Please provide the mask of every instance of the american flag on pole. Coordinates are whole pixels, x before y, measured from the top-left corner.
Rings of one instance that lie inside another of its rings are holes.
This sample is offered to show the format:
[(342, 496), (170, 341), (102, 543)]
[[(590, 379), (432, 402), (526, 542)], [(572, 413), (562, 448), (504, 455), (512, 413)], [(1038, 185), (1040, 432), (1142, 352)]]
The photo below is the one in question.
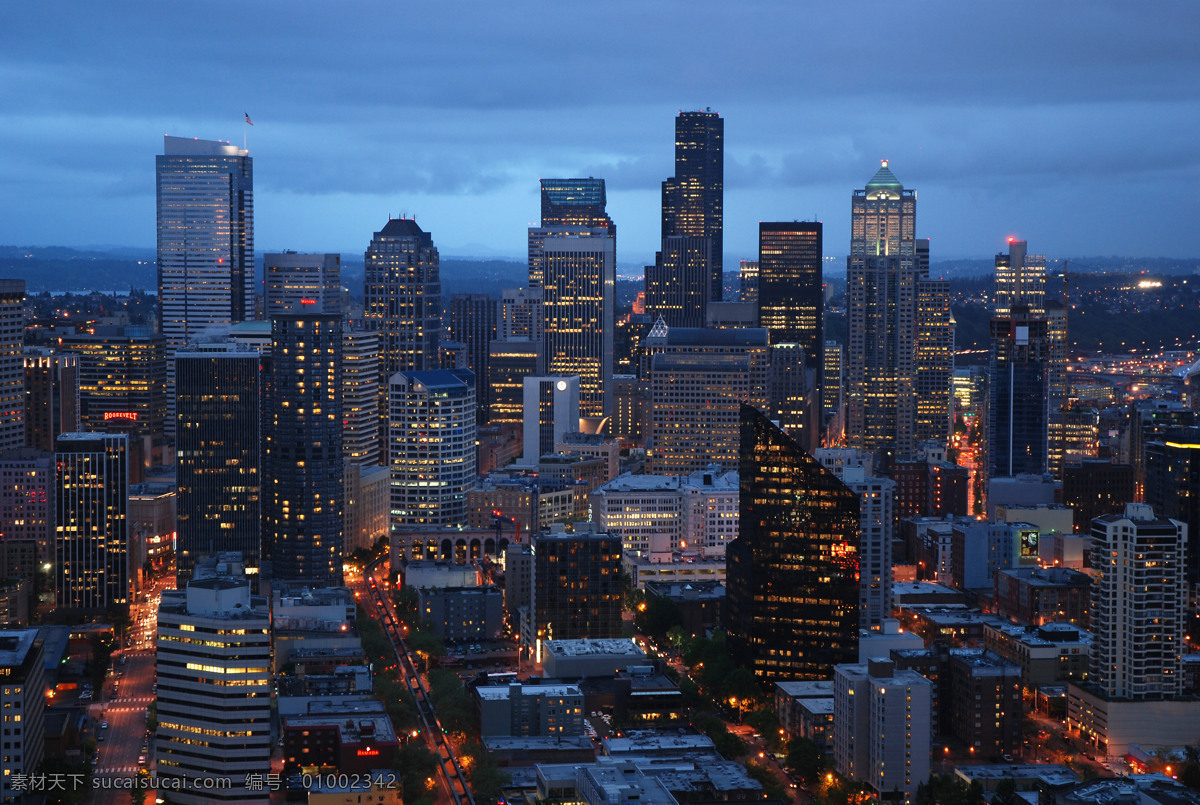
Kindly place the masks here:
[(254, 125), (248, 113), (244, 113), (245, 115), (245, 123), (252, 126)]

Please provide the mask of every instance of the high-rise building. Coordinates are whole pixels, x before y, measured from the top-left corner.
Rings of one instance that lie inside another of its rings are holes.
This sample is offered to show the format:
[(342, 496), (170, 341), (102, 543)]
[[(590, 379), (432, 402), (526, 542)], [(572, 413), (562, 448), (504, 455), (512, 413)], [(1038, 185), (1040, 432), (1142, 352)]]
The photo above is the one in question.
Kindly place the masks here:
[(813, 369), (818, 388), (823, 360), (824, 335), (823, 320), (824, 311), (823, 296), (822, 224), (818, 222), (759, 222), (758, 298), (758, 326), (768, 329), (772, 343), (796, 343), (804, 350), (808, 368)]
[(80, 430), (79, 409), (79, 359), (77, 355), (65, 353), (42, 347), (25, 347), (24, 352), (25, 378), (25, 445), (52, 453), (55, 439), (62, 433)]
[(739, 268), (739, 278), (740, 288), (739, 301), (747, 303), (757, 303), (759, 298), (759, 261), (741, 260)]
[[(910, 458), (918, 445), (918, 409), (923, 422), (949, 423), (950, 411), (934, 410), (935, 403), (949, 405), (949, 376), (952, 368), (931, 363), (937, 355), (941, 361), (954, 353), (944, 349), (947, 321), (937, 328), (928, 328), (918, 321), (922, 310), (940, 310), (949, 315), (949, 304), (939, 297), (944, 285), (922, 285), (928, 281), (928, 241), (915, 239), (916, 190), (904, 188), (885, 162), (863, 189), (853, 191), (851, 251), (847, 263), (847, 398), (846, 437), (849, 446), (890, 454), (892, 458)], [(918, 399), (918, 377), (923, 375), (930, 385), (944, 374), (948, 383), (944, 395), (937, 385), (937, 398)], [(926, 346), (921, 341), (932, 337), (938, 346)]]
[(709, 110), (680, 112), (675, 121), (675, 174), (662, 183), (662, 237), (685, 236), (711, 239), (711, 262), (709, 270), (709, 301), (721, 301), (723, 297), (723, 151), (724, 122), (720, 115)]
[(165, 338), (147, 326), (105, 326), (96, 328), (94, 334), (82, 333), (64, 337), (61, 342), (62, 349), (76, 354), (79, 359), (80, 426), (87, 431), (125, 433), (130, 436), (132, 482), (141, 482), (141, 468), (163, 464), (163, 434), (173, 432), (173, 423), (168, 422), (175, 402), (167, 397), (174, 367), (168, 364)]
[(490, 424), (522, 423), (524, 414), (524, 382), (527, 377), (543, 374), (542, 357), (542, 342), (528, 339), (512, 339), (493, 341), (489, 349), (488, 378), (490, 406), (489, 419)]
[(543, 295), (540, 286), (534, 287), (526, 287), (503, 290), (497, 317), (497, 339), (501, 341), (527, 339), (542, 343), (542, 311)]
[(1178, 697), (1183, 691), (1182, 657), (1185, 650), (1185, 616), (1188, 597), (1187, 572), (1187, 526), (1179, 521), (1155, 517), (1154, 509), (1143, 504), (1128, 504), (1123, 515), (1105, 515), (1092, 521), (1092, 570), (1094, 575), (1092, 609), (1093, 646), (1089, 683), (1109, 699), (1157, 699)]
[(924, 278), (918, 281), (916, 308), (915, 373), (914, 386), (916, 395), (915, 409), (914, 440), (918, 445), (931, 439), (945, 446), (950, 442), (954, 409), (951, 393), (955, 346), (955, 324), (950, 305), (950, 284), (948, 280)]
[(671, 327), (704, 327), (709, 304), (711, 272), (711, 239), (677, 235), (663, 238), (661, 251), (657, 252), (654, 266), (645, 266), (645, 313), (652, 321), (661, 318)]
[(276, 314), (289, 315), (322, 305), (327, 306), (338, 304), (341, 292), (340, 277), (340, 256), (336, 254), (304, 254), (291, 251), (280, 253), (269, 253), (264, 255), (264, 296), (265, 318), (272, 319)]
[[(164, 153), (156, 157), (157, 213), (158, 332), (164, 337), (168, 372), (173, 371), (173, 353), (213, 325), (227, 325), (255, 317), (255, 269), (253, 231), (253, 165), (247, 151), (225, 142), (164, 136)], [(173, 417), (167, 418), (168, 433), (173, 426)], [(168, 385), (173, 384), (174, 376), (167, 376)]]
[(60, 435), (56, 443), (55, 539), (56, 608), (100, 614), (110, 610), (129, 610), (129, 547), (127, 514), (129, 477), (128, 460), (128, 437), (123, 434), (75, 432)]
[(528, 236), (528, 271), (530, 288), (544, 287), (544, 245), (546, 239), (567, 235), (588, 235), (592, 230), (607, 229), (607, 236), (615, 241), (616, 228), (606, 211), (606, 192), (604, 180), (592, 178), (540, 179), (541, 197), (541, 210), (540, 227), (530, 229)]
[(573, 531), (555, 530), (535, 535), (532, 541), (533, 565), (533, 623), (527, 644), (531, 645), (536, 641), (582, 639), (613, 639), (621, 636), (621, 587), (620, 576), (622, 549), (620, 536), (580, 524)]
[(840, 411), (843, 405), (844, 373), (845, 362), (842, 344), (835, 341), (826, 341), (824, 347), (824, 363), (822, 393), (822, 405), (824, 417), (828, 418)]
[(770, 394), (770, 364), (771, 356), (767, 330), (760, 328), (718, 329), (696, 328), (670, 328), (660, 320), (651, 328), (642, 341), (640, 374), (643, 380), (651, 378), (653, 357), (660, 354), (715, 355), (736, 355), (744, 357), (748, 363), (749, 404), (764, 410), (768, 409)]
[(25, 318), (24, 304), (25, 298), (25, 281), (20, 279), (0, 279), (0, 451), (21, 447), (25, 444), (25, 390), (23, 353)]
[(476, 452), (475, 381), (470, 370), (435, 370), (422, 372), (397, 372), (390, 379), (390, 410), (391, 522), (393, 528), (409, 526), (464, 526), (467, 521), (466, 493), (475, 484), (477, 456)]
[(859, 629), (858, 543), (859, 497), (756, 409), (743, 405), (740, 410), (741, 431), (739, 536), (727, 548), (727, 594), (724, 618), (731, 654), (763, 681), (782, 679), (829, 679), (836, 665), (857, 660)]
[(565, 434), (578, 431), (580, 414), (580, 383), (578, 377), (561, 377), (525, 377), (523, 389), (523, 449), (522, 462), (528, 465), (537, 465), (542, 455), (555, 452), (555, 446), (564, 439)]
[(376, 232), (365, 254), (364, 303), (364, 320), (368, 329), (380, 332), (383, 375), (388, 377), (396, 371), (429, 370), (438, 368), (442, 320), (442, 308), (439, 255), (430, 235), (424, 231), (411, 219), (391, 219), (380, 232)]
[(861, 664), (837, 665), (833, 686), (834, 710), (833, 727), (835, 764), (838, 774), (867, 784), (884, 799), (895, 797), (895, 801), (912, 802), (917, 788), (929, 779), (931, 758), (933, 683), (915, 670), (898, 670), (890, 659), (880, 659)]
[[(276, 287), (268, 282), (266, 305), (271, 312), (272, 345), (263, 430), (263, 551), (271, 561), (273, 577), (317, 587), (342, 584), (344, 490), (342, 388), (343, 320), (341, 306), (339, 255), (285, 254), (268, 256), (278, 275), (292, 278)], [(315, 295), (298, 297), (285, 289), (306, 283)], [(308, 280), (297, 278), (310, 272)]]
[(547, 375), (579, 376), (581, 415), (590, 418), (609, 417), (612, 412), (612, 378), (614, 365), (615, 241), (608, 229), (593, 229), (587, 234), (564, 234), (547, 237), (542, 247), (544, 305), (544, 354)]
[(43, 564), (54, 561), (56, 524), (56, 465), (54, 453), (26, 447), (0, 453), (0, 523), (4, 524), (0, 539), (0, 578), (17, 578), (34, 579)]
[[(44, 721), (46, 690), (44, 663), (44, 644), (37, 628), (0, 631), (0, 711), (4, 716), (3, 768), (0, 777), (0, 803), (18, 803), (27, 801), (31, 794), (30, 780), (40, 774), (44, 752)], [(22, 777), (27, 781), (24, 785), (17, 783)]]
[(771, 346), (768, 390), (769, 412), (772, 419), (807, 451), (813, 451), (820, 443), (820, 399), (817, 387), (818, 370), (808, 366), (804, 349), (798, 343), (778, 342)]
[(996, 254), (995, 261), (995, 293), (994, 314), (998, 316), (1008, 315), (1019, 305), (1026, 306), (1033, 315), (1040, 316), (1045, 313), (1045, 287), (1046, 259), (1044, 255), (1027, 255), (1027, 242), (1008, 237), (1009, 254)]
[[(271, 657), (270, 616), (265, 598), (251, 595), (250, 583), (235, 555), (223, 554), (199, 566), (185, 590), (164, 591), (158, 611), (156, 676), (158, 728), (155, 743), (157, 777), (171, 783), (171, 800), (186, 805), (227, 802), (267, 804), (270, 792), (249, 779), (270, 769), (271, 743)], [(229, 787), (214, 788), (204, 783), (214, 777), (229, 779)]]
[(177, 435), (176, 440), (176, 562), (180, 586), (185, 586), (199, 557), (237, 550), (254, 574), (259, 571), (262, 539), (261, 488), (263, 481), (260, 462), (263, 395), (260, 353), (225, 341), (196, 350), (177, 350), (175, 357)]
[(380, 464), (380, 431), (379, 388), (381, 383), (379, 333), (363, 330), (344, 330), (343, 335), (342, 411), (344, 420), (343, 435), (343, 453), (346, 460), (362, 467), (376, 466)]
[(652, 357), (651, 382), (651, 439), (648, 459), (651, 472), (660, 475), (686, 475), (714, 464), (727, 471), (738, 467), (739, 426), (739, 407), (750, 399), (750, 364), (747, 356), (734, 354), (659, 354)]
[(1049, 403), (1048, 396), (1047, 369), (1049, 350), (1046, 319), (1034, 317), (1023, 305), (1019, 305), (1006, 316), (994, 316), (991, 321), (991, 350), (989, 396), (987, 423), (989, 477), (1010, 476), (1027, 473), (1040, 474), (1047, 472)]
[(1187, 529), (1187, 580), (1189, 584), (1200, 584), (1200, 426), (1169, 431), (1160, 438), (1146, 444), (1144, 448), (1145, 485), (1144, 500), (1159, 517), (1182, 521)]
[(490, 343), (497, 338), (497, 314), (498, 302), (487, 294), (464, 293), (451, 295), (448, 310), (447, 331), (451, 340), (463, 343), (466, 348), (466, 368), (470, 369), (476, 378), (476, 394), (479, 423), (486, 422), (490, 403), (490, 394), (488, 384), (488, 363)]

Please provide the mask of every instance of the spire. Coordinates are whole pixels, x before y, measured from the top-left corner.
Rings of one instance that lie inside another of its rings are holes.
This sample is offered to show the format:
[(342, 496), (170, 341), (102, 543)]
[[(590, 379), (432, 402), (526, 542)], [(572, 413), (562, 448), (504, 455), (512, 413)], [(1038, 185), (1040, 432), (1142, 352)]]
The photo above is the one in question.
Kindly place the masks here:
[(866, 185), (866, 189), (879, 188), (885, 187), (889, 188), (902, 189), (902, 185), (890, 170), (888, 166), (890, 161), (883, 159), (879, 170)]

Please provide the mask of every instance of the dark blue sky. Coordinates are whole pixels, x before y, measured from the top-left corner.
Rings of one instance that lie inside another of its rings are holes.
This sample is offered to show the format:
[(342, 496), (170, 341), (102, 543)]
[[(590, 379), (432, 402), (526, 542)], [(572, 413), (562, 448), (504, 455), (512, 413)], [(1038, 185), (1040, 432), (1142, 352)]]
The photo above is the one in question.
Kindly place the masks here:
[(918, 235), (932, 238), (934, 258), (991, 255), (1014, 233), (1050, 256), (1109, 254), (1194, 257), (1200, 218), (1200, 4), (1189, 2), (1117, 3), (841, 3), (616, 0), (608, 3), (252, 2), (18, 3), (6, 7), (0, 30), (0, 243), (27, 245), (155, 244), (154, 163), (164, 133), (241, 142), (245, 128), (256, 171), (256, 247), (267, 250), (360, 251), (389, 215), (414, 214), (446, 255), (524, 255), (526, 227), (538, 217), (537, 178), (588, 174), (606, 178), (621, 264), (651, 260), (659, 232), (659, 182), (673, 171), (673, 117), (679, 109), (714, 108), (726, 119), (726, 268), (756, 254), (758, 220), (824, 220), (826, 254), (845, 255), (849, 237), (849, 197), (887, 157), (899, 180), (918, 190)]

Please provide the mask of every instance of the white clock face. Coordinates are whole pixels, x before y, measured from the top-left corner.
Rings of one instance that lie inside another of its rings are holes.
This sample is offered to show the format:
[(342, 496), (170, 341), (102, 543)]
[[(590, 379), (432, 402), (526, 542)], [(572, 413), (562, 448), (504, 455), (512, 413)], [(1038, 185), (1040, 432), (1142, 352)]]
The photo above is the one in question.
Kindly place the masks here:
[(567, 382), (560, 380), (557, 384), (558, 391), (566, 391), (567, 387)]

